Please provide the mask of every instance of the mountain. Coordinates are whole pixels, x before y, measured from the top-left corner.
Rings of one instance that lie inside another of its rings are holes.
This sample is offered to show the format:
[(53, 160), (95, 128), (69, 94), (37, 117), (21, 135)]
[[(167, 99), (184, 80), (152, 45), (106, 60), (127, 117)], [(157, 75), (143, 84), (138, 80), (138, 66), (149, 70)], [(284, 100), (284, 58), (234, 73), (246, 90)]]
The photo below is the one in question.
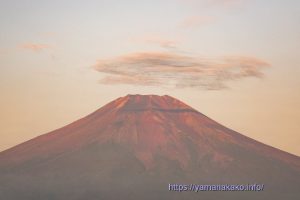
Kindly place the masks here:
[[(111, 102), (89, 115), (66, 126), (35, 138), (0, 153), (0, 199), (11, 200), (41, 199), (45, 200), (114, 199), (262, 199), (300, 199), (300, 158), (296, 156), (258, 142), (223, 126), (182, 102), (169, 96), (145, 95), (127, 95)], [(255, 184), (264, 184), (264, 190), (257, 192), (252, 191), (232, 192), (201, 191), (197, 192), (187, 191), (183, 192), (169, 191), (169, 184)]]

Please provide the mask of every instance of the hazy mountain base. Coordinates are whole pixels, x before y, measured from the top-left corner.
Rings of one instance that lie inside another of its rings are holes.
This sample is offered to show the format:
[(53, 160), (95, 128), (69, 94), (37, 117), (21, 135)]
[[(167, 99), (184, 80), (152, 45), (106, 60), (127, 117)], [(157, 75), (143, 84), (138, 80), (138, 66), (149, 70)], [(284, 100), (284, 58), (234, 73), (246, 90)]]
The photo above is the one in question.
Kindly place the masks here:
[[(160, 165), (150, 170), (146, 170), (143, 165), (132, 153), (130, 149), (119, 145), (113, 144), (99, 145), (95, 144), (83, 149), (61, 155), (51, 159), (41, 160), (33, 160), (22, 166), (22, 168), (7, 168), (1, 170), (0, 179), (0, 199), (11, 200), (41, 200), (79, 200), (87, 199), (91, 200), (96, 199), (146, 199), (205, 199), (209, 200), (222, 199), (279, 199), (299, 199), (300, 193), (297, 189), (299, 184), (285, 180), (270, 179), (266, 182), (259, 182), (268, 180), (264, 177), (259, 178), (255, 174), (252, 180), (246, 181), (249, 174), (238, 177), (227, 177), (234, 172), (223, 173), (217, 172), (213, 165), (208, 167), (212, 162), (208, 157), (205, 166), (193, 166), (184, 172), (177, 163), (161, 157), (157, 156), (157, 163)], [(265, 184), (265, 190), (258, 192), (216, 192), (212, 191), (208, 192), (177, 192), (168, 190), (168, 183), (188, 184), (192, 183), (197, 184), (207, 184), (230, 183), (222, 180), (231, 180), (231, 183), (244, 184), (251, 183), (257, 178), (257, 183), (261, 183)], [(210, 167), (211, 171), (203, 170)], [(34, 169), (29, 166), (36, 166)]]

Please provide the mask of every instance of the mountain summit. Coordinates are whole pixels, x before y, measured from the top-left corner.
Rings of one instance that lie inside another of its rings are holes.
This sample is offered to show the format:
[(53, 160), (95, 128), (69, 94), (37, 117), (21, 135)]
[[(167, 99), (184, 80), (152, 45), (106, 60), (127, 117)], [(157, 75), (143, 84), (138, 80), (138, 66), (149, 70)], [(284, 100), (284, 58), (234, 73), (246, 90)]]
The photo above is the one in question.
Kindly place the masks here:
[(118, 108), (122, 108), (124, 110), (133, 110), (131, 111), (140, 110), (152, 110), (159, 109), (174, 110), (179, 109), (177, 110), (184, 109), (195, 110), (191, 108), (191, 107), (176, 99), (167, 95), (162, 96), (154, 95), (128, 95), (120, 98), (115, 101), (112, 101), (119, 105)]
[[(240, 134), (223, 126), (182, 102), (170, 96), (144, 95), (127, 95), (111, 102), (89, 115), (66, 126), (28, 141), (0, 153), (0, 199), (9, 199), (109, 199), (192, 199), (202, 197), (207, 199), (226, 198), (231, 199), (235, 197), (246, 199), (281, 199), (285, 198), (294, 199), (299, 196), (300, 172), (300, 158), (293, 155), (263, 144)], [(168, 191), (168, 183), (197, 184), (237, 184), (260, 183), (266, 185), (266, 190), (258, 193), (249, 192), (235, 193), (199, 193), (188, 192), (179, 195), (175, 192)]]

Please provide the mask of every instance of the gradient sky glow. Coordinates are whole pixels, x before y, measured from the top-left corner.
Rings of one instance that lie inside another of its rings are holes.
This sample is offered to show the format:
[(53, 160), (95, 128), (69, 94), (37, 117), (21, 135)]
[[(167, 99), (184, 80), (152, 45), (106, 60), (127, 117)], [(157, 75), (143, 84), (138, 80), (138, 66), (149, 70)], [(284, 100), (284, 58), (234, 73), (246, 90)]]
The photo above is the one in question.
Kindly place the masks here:
[[(129, 94), (168, 94), (185, 102), (211, 118), (232, 129), (252, 138), (294, 154), (300, 155), (300, 14), (300, 0), (274, 0), (270, 1), (248, 0), (133, 0), (86, 0), (0, 0), (0, 88), (1, 92), (0, 105), (0, 151), (42, 134), (63, 126), (92, 112), (115, 98)], [(189, 77), (190, 70), (177, 71), (175, 77), (171, 78), (174, 63), (179, 63), (181, 68), (196, 63), (193, 70), (203, 70), (202, 65), (208, 64), (208, 72), (195, 74), (194, 79), (203, 80), (199, 87), (176, 87), (178, 78), (182, 79), (181, 86), (185, 83), (191, 84)], [(116, 75), (111, 69), (124, 74), (146, 72), (145, 78), (155, 78), (157, 84), (144, 84), (145, 77), (140, 77), (128, 82), (128, 77), (114, 82), (103, 81), (107, 76)], [(249, 66), (249, 59), (251, 60), (251, 73), (254, 68), (261, 76), (246, 75), (239, 78), (232, 78), (232, 73)], [(203, 83), (215, 83), (221, 79), (225, 87), (203, 87)], [(139, 61), (147, 70), (139, 71)], [(105, 61), (109, 69), (98, 66)], [(164, 57), (160, 55), (170, 55), (172, 59)], [(144, 55), (137, 58), (132, 55)], [(248, 58), (242, 62), (240, 58)], [(262, 65), (255, 61), (266, 63)], [(228, 77), (224, 79), (223, 73)], [(136, 64), (133, 68), (132, 61)]]

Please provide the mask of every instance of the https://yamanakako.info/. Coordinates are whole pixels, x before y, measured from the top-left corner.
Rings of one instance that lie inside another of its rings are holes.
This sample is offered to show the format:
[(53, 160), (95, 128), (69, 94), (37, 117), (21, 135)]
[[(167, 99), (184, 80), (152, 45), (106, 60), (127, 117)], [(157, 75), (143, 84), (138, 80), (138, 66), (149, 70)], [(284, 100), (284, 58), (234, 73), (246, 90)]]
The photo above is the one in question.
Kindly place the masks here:
[(169, 191), (180, 192), (184, 192), (188, 191), (192, 192), (211, 191), (255, 191), (253, 192), (263, 191), (264, 189), (264, 184), (169, 184), (168, 187)]

